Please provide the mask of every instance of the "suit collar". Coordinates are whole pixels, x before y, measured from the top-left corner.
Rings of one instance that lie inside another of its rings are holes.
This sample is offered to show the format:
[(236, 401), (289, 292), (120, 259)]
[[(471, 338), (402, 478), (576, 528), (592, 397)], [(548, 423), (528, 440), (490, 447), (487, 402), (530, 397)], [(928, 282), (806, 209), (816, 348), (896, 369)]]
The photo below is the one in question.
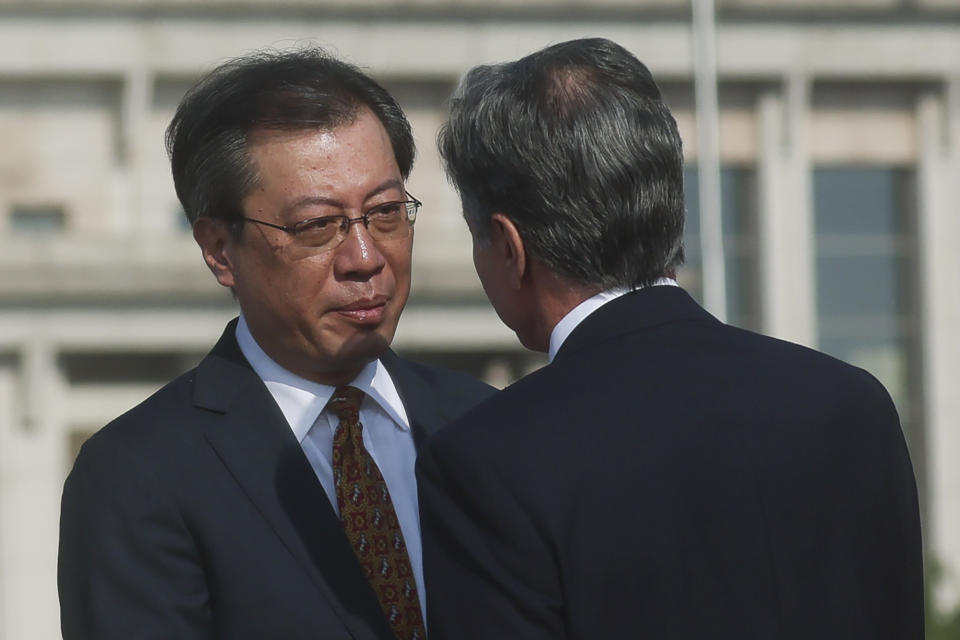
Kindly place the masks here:
[[(260, 389), (269, 394), (240, 349), (235, 337), (237, 319), (233, 319), (227, 326), (218, 342), (197, 368), (194, 389), (194, 404), (201, 408), (221, 413), (225, 412), (252, 387)], [(410, 424), (419, 440), (440, 429), (448, 418), (439, 413), (433, 387), (392, 350), (387, 350), (380, 359), (392, 378), (404, 407)]]
[[(242, 314), (236, 324), (235, 335), (239, 348), (257, 375), (264, 383), (279, 406), (298, 440), (302, 442), (334, 393), (336, 386), (308, 380), (283, 367), (266, 354), (251, 334)], [(395, 384), (386, 368), (379, 358), (366, 364), (354, 379), (348, 383), (364, 392), (369, 402), (378, 405), (393, 421), (397, 428), (403, 431), (409, 430), (409, 421)]]
[(374, 592), (365, 578), (329, 500), (280, 410), (267, 389), (243, 356), (234, 337), (235, 319), (227, 327), (218, 343), (197, 368), (194, 389), (194, 405), (215, 414), (205, 425), (205, 436), (233, 477), (290, 552), (294, 556), (357, 639), (367, 640), (392, 638), (389, 627), (384, 619)]
[(391, 350), (387, 350), (380, 358), (394, 382), (408, 417), (415, 441), (418, 447), (426, 437), (438, 431), (450, 418), (440, 414), (436, 397), (436, 389), (412, 369), (408, 363)]
[(559, 361), (583, 349), (589, 348), (626, 334), (673, 322), (694, 320), (713, 322), (719, 322), (698, 304), (688, 293), (678, 286), (651, 286), (631, 292), (605, 304), (585, 318), (570, 334), (557, 353), (554, 362)]
[(233, 319), (228, 324), (220, 338), (208, 355), (198, 365), (195, 375), (193, 398), (195, 406), (223, 414), (237, 398), (242, 397), (243, 393), (260, 381), (243, 355), (235, 338), (235, 329), (238, 319)]
[[(643, 287), (632, 289), (624, 287), (616, 287), (599, 292), (583, 301), (573, 308), (556, 324), (551, 332), (549, 342), (548, 359), (552, 362), (563, 343), (569, 335), (585, 318), (604, 305), (621, 296)], [(679, 286), (673, 278), (662, 277), (651, 284), (645, 286)]]
[[(215, 346), (198, 366), (194, 388), (194, 402), (196, 406), (223, 413), (248, 385), (263, 384), (240, 348), (236, 338), (237, 318), (230, 321)], [(388, 350), (379, 358), (392, 379), (411, 425), (415, 422), (410, 414), (417, 414), (421, 428), (429, 434), (440, 428), (443, 423), (436, 409), (436, 403), (432, 397), (433, 389), (419, 376), (393, 350)]]

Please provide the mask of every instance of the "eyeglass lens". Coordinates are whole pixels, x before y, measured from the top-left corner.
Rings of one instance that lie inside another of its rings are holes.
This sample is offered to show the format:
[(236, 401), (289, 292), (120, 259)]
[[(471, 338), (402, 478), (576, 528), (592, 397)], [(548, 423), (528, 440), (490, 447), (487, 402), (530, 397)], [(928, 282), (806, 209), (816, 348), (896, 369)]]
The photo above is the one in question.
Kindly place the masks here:
[(364, 222), (370, 236), (375, 240), (385, 240), (403, 238), (409, 236), (416, 214), (417, 202), (392, 202), (372, 208), (359, 218), (352, 219), (345, 216), (326, 216), (305, 220), (294, 227), (297, 240), (303, 244), (314, 248), (329, 249), (338, 246), (346, 237), (351, 223)]

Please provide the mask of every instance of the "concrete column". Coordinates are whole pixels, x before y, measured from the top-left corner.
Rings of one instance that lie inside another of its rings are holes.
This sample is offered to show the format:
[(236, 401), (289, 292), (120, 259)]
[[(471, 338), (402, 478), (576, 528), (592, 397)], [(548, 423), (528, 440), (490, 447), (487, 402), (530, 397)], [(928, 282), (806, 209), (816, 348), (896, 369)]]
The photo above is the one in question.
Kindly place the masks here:
[[(20, 380), (15, 378), (10, 367), (0, 370), (0, 467), (0, 520), (2, 524), (0, 590), (2, 613), (2, 637), (53, 640), (60, 637), (56, 580), (56, 562), (58, 539), (59, 503), (64, 475), (64, 455), (66, 440), (63, 417), (60, 413), (62, 381), (57, 367), (55, 350), (48, 340), (33, 338), (23, 348), (20, 359)], [(20, 420), (9, 409), (14, 389), (18, 387), (25, 402)]]
[(807, 119), (810, 106), (809, 78), (798, 72), (788, 77), (782, 93), (768, 92), (760, 97), (758, 107), (759, 144), (758, 169), (758, 216), (761, 328), (764, 333), (805, 345), (816, 345), (816, 290), (813, 212), (810, 185), (810, 163), (806, 140)]
[[(170, 220), (166, 217), (159, 219), (155, 216), (147, 215), (154, 210), (145, 199), (147, 197), (146, 182), (156, 177), (149, 175), (144, 161), (145, 129), (153, 93), (153, 77), (143, 65), (138, 64), (127, 71), (124, 76), (121, 113), (121, 173), (126, 176), (128, 186), (126, 215), (132, 228), (150, 231), (167, 230)], [(152, 144), (162, 144), (161, 140), (153, 140)]]
[(6, 530), (12, 526), (13, 520), (10, 508), (13, 477), (11, 466), (12, 460), (12, 441), (14, 434), (16, 419), (15, 400), (15, 375), (12, 367), (6, 362), (0, 362), (0, 640), (6, 640), (15, 637), (12, 632), (10, 621), (10, 604), (7, 596), (15, 586), (10, 579), (10, 567), (15, 557), (15, 549)]
[(918, 185), (919, 197), (918, 228), (920, 299), (920, 333), (922, 357), (922, 404), (925, 421), (927, 510), (925, 540), (929, 558), (942, 564), (946, 575), (936, 595), (939, 606), (950, 607), (960, 603), (960, 464), (960, 395), (956, 388), (956, 380), (960, 379), (960, 256), (956, 249), (960, 236), (960, 191), (956, 185), (960, 172), (960, 79), (959, 75), (949, 81), (946, 102), (934, 93), (923, 94), (917, 105), (919, 140)]

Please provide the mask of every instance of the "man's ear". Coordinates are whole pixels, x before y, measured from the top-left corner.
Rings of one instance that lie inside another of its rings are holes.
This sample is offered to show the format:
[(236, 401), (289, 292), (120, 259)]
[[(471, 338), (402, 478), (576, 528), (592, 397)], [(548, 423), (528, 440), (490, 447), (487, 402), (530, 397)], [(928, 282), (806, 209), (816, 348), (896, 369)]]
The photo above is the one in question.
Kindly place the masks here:
[(193, 223), (193, 237), (201, 249), (204, 261), (216, 278), (219, 284), (226, 287), (233, 287), (235, 283), (230, 249), (235, 241), (228, 226), (224, 221), (208, 217), (200, 217)]
[(491, 241), (497, 243), (508, 272), (509, 282), (515, 288), (519, 288), (528, 271), (528, 262), (524, 242), (515, 223), (509, 217), (502, 213), (493, 213), (490, 218), (491, 232)]

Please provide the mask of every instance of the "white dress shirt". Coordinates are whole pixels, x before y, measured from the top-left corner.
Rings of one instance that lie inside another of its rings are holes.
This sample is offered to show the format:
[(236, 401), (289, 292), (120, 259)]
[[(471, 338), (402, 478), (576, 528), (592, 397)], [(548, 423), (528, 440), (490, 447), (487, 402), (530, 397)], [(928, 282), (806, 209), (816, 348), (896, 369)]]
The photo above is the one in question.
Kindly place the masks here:
[[(637, 290), (644, 287), (638, 287), (637, 289), (615, 288), (600, 292), (582, 302), (570, 311), (555, 325), (550, 336), (548, 357), (551, 362), (567, 338), (582, 321), (595, 311), (607, 303), (633, 290)], [(679, 286), (674, 279), (664, 277), (657, 280), (650, 286)]]
[[(368, 364), (350, 384), (366, 393), (360, 408), (363, 443), (379, 468), (388, 488), (408, 552), (423, 614), (426, 619), (417, 487), (414, 471), (416, 449), (408, 418), (394, 383), (379, 359)], [(309, 381), (286, 370), (270, 358), (255, 341), (241, 313), (235, 334), (240, 349), (271, 394), (281, 410), (335, 511), (339, 515), (332, 466), (333, 437), (339, 422), (337, 416), (324, 409), (336, 387)]]

